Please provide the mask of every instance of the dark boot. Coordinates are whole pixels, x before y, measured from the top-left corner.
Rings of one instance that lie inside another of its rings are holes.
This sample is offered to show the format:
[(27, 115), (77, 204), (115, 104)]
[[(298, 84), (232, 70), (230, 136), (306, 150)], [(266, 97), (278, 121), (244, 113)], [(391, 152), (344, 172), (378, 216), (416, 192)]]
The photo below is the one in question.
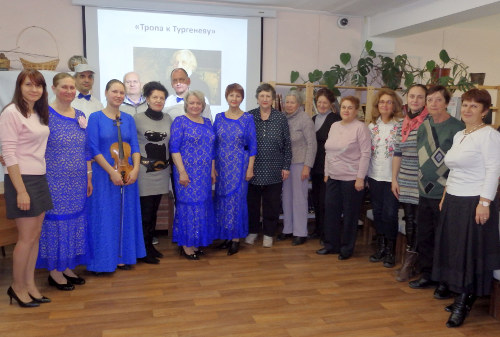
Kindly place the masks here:
[(381, 234), (377, 234), (377, 245), (376, 250), (374, 254), (370, 256), (369, 261), (372, 262), (380, 262), (384, 258), (386, 250), (386, 240), (385, 236)]
[(407, 250), (405, 254), (403, 265), (396, 278), (397, 281), (402, 282), (408, 281), (408, 280), (414, 276), (415, 276), (415, 264), (417, 260), (418, 255), (416, 252)]
[(383, 266), (387, 268), (393, 268), (395, 265), (395, 241), (393, 240), (388, 240), (385, 249), (385, 255), (383, 261)]
[[(467, 297), (467, 299), (466, 303), (469, 308), (469, 312), (471, 310), (472, 306), (474, 303), (477, 297), (475, 295), (471, 294)], [(448, 312), (452, 312), (453, 311), (455, 307), (455, 303), (452, 303), (444, 308), (444, 310)]]
[(455, 299), (451, 313), (446, 325), (448, 328), (458, 327), (462, 325), (466, 317), (470, 311), (475, 300), (475, 296), (467, 293), (463, 293), (458, 295)]
[(227, 255), (232, 255), (236, 254), (239, 250), (240, 242), (238, 241), (230, 241), (230, 246), (227, 252)]

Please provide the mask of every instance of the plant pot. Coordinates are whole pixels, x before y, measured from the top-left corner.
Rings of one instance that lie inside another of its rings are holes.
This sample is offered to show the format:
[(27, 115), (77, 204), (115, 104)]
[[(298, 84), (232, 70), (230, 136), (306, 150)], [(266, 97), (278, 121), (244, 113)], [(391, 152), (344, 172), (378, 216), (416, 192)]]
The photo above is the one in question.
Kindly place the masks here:
[(475, 84), (482, 85), (484, 84), (485, 77), (485, 73), (470, 73), (470, 78), (471, 82)]
[(449, 68), (441, 68), (438, 67), (434, 68), (431, 74), (431, 82), (432, 84), (436, 84), (437, 83), (439, 78), (447, 76), (449, 77), (451, 72), (451, 69)]

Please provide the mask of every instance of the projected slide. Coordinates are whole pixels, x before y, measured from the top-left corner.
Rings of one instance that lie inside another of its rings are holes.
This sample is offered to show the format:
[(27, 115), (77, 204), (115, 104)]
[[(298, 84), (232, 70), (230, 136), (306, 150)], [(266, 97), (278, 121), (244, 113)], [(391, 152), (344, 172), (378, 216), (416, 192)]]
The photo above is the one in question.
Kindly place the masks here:
[(169, 79), (171, 70), (175, 67), (184, 67), (188, 72), (192, 80), (191, 88), (203, 91), (213, 107), (212, 111), (216, 113), (226, 109), (227, 105), (224, 96), (225, 89), (228, 84), (236, 82), (246, 86), (247, 82), (247, 34), (248, 24), (247, 19), (187, 15), (164, 13), (138, 12), (102, 9), (97, 9), (99, 72), (100, 88), (104, 88), (108, 80), (114, 78), (122, 79), (124, 74), (132, 70), (138, 72), (143, 83), (153, 80), (161, 81), (172, 94), (173, 92)]

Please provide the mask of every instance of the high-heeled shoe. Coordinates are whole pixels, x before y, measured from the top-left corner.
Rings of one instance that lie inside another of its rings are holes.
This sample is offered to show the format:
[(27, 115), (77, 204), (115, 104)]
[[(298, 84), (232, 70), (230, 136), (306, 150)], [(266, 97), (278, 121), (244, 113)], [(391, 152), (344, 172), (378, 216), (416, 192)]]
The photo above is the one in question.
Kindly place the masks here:
[(187, 254), (182, 246), (179, 246), (179, 255), (184, 257), (189, 260), (199, 260), (199, 256), (195, 253), (191, 254)]
[(196, 249), (198, 250), (194, 250), (194, 254), (198, 255), (199, 256), (205, 256), (206, 254), (206, 252), (200, 249)]
[(38, 307), (41, 305), (40, 304), (34, 301), (28, 302), (23, 302), (17, 295), (12, 288), (13, 287), (9, 287), (7, 291), (7, 295), (9, 296), (10, 300), (10, 304), (12, 304), (12, 299), (15, 299), (20, 307)]
[(49, 285), (55, 287), (59, 290), (66, 291), (71, 291), (75, 289), (74, 285), (69, 282), (68, 282), (65, 284), (60, 284), (55, 281), (49, 273), (48, 280)]
[(30, 294), (29, 293), (30, 298), (35, 302), (40, 303), (50, 303), (51, 301), (51, 299), (47, 297), (43, 296), (41, 298), (37, 298), (33, 296)]
[(230, 256), (235, 254), (238, 253), (239, 249), (240, 243), (239, 241), (231, 241), (230, 247), (229, 248), (227, 252), (227, 255)]
[(86, 283), (85, 279), (84, 279), (77, 275), (76, 277), (69, 276), (63, 273), (63, 275), (71, 284), (78, 285), (82, 285)]

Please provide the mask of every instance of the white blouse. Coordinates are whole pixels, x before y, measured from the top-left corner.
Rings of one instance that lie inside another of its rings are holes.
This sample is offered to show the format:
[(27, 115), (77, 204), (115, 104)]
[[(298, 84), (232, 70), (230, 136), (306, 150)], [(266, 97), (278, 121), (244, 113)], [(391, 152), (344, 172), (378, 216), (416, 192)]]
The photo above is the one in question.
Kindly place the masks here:
[(397, 131), (399, 123), (393, 120), (389, 121), (388, 123), (384, 123), (379, 116), (375, 125), (372, 123), (368, 126), (371, 133), (371, 158), (368, 172), (368, 176), (374, 180), (390, 182), (392, 181), (392, 162), (394, 150), (394, 144), (396, 140)]
[(464, 130), (458, 132), (454, 137), (452, 146), (445, 156), (445, 164), (450, 170), (446, 185), (446, 192), (455, 196), (479, 196), (492, 200), (494, 199), (497, 189), (500, 173), (500, 133), (491, 127), (487, 126), (468, 135), (465, 135)]

